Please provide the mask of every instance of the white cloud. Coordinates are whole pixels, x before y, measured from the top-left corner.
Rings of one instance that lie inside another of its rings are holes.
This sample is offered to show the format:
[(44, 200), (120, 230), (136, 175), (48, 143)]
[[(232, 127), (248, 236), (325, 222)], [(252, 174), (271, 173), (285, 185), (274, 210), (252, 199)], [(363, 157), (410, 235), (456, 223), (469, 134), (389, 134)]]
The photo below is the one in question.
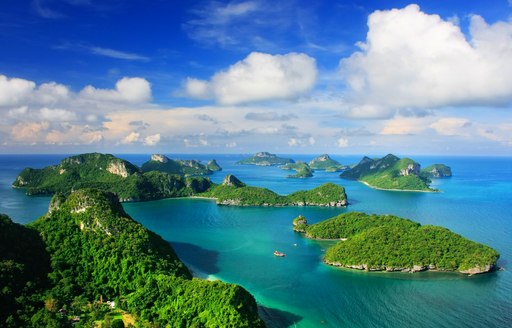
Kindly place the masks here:
[(444, 20), (437, 15), (423, 13), (417, 5), (410, 5), (405, 8), (374, 12), (369, 16), (368, 23), (369, 29), (366, 42), (358, 44), (361, 50), (340, 61), (340, 66), (343, 77), (352, 91), (353, 102), (373, 106), (377, 104), (390, 108), (417, 107), (415, 108), (438, 107), (471, 104), (502, 105), (512, 101), (512, 22), (499, 22), (489, 26), (480, 16), (475, 15), (471, 17), (470, 32), (470, 41), (466, 39), (458, 26), (452, 22)]
[(311, 137), (294, 137), (289, 139), (288, 141), (288, 145), (292, 147), (301, 146), (311, 146), (315, 144), (316, 142), (315, 138), (310, 136)]
[(47, 107), (40, 109), (38, 115), (37, 115), (41, 120), (53, 122), (64, 122), (73, 121), (77, 120), (77, 115), (74, 113), (70, 111), (62, 109), (54, 109), (46, 108)]
[(63, 85), (53, 82), (48, 83), (44, 83), (39, 86), (31, 96), (34, 103), (38, 103), (48, 105), (53, 105), (68, 100), (70, 96), (70, 92), (69, 88)]
[(0, 75), (0, 106), (8, 106), (20, 104), (26, 97), (30, 95), (36, 86), (34, 82), (22, 79), (16, 78), (8, 78), (4, 75)]
[(253, 52), (243, 60), (236, 63), (226, 70), (216, 73), (209, 82), (190, 78), (186, 82), (186, 91), (189, 96), (200, 98), (213, 97), (219, 104), (231, 105), (250, 102), (296, 98), (312, 89), (316, 81), (317, 71), (315, 60), (305, 54), (291, 53), (284, 55), (273, 55), (257, 52)]
[(104, 101), (120, 102), (135, 103), (133, 104), (149, 102), (152, 98), (151, 93), (151, 87), (149, 82), (145, 79), (136, 77), (132, 78), (124, 77), (116, 83), (115, 89), (98, 89), (92, 86), (87, 86), (80, 92), (80, 96), (89, 99)]
[(131, 144), (139, 141), (140, 139), (140, 133), (133, 131), (121, 140), (121, 143), (124, 144)]
[(158, 134), (146, 136), (144, 139), (144, 145), (151, 146), (153, 146), (159, 143), (161, 138), (161, 136), (158, 132)]
[(429, 125), (430, 127), (437, 131), (438, 134), (448, 136), (459, 135), (463, 136), (467, 136), (469, 132), (467, 128), (471, 126), (471, 122), (468, 119), (455, 117), (445, 117), (447, 118), (442, 118), (435, 122)]
[(349, 140), (347, 138), (341, 137), (337, 140), (338, 141), (336, 143), (337, 147), (341, 148), (345, 148), (349, 146)]
[(398, 117), (385, 121), (384, 126), (379, 134), (386, 135), (408, 135), (417, 134), (425, 131), (428, 126), (428, 122), (425, 118), (409, 117)]
[(116, 50), (107, 48), (99, 47), (91, 47), (87, 49), (89, 49), (91, 53), (96, 55), (113, 58), (117, 59), (130, 60), (148, 61), (151, 59), (148, 57), (132, 53)]

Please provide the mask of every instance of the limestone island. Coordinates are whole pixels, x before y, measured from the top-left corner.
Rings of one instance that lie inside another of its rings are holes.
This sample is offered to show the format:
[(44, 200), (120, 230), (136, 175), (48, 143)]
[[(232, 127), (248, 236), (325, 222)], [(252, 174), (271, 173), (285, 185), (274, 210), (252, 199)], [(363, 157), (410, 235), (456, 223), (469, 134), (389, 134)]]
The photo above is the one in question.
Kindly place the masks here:
[(49, 195), (57, 193), (69, 193), (75, 190), (86, 188), (93, 188), (114, 193), (123, 202), (146, 201), (167, 198), (188, 197), (192, 196), (214, 198), (219, 204), (228, 205), (259, 206), (347, 206), (347, 199), (344, 188), (335, 184), (329, 183), (308, 191), (299, 191), (287, 196), (282, 196), (264, 188), (247, 186), (235, 177), (228, 174), (221, 185), (217, 185), (207, 178), (198, 176), (185, 176), (158, 171), (144, 171), (126, 160), (121, 159), (109, 154), (90, 153), (70, 157), (63, 160), (59, 164), (40, 169), (26, 168), (21, 172), (13, 183), (13, 188), (25, 188), (27, 195)]
[(241, 160), (237, 162), (237, 164), (250, 165), (266, 166), (283, 165), (290, 163), (294, 163), (294, 160), (287, 158), (278, 157), (277, 155), (266, 152), (259, 152), (254, 155), (250, 157)]
[(349, 167), (339, 163), (338, 161), (334, 160), (327, 154), (323, 154), (315, 158), (309, 162), (309, 167), (314, 170), (323, 170), (327, 172), (338, 172), (346, 169)]
[(296, 172), (295, 174), (289, 175), (288, 174), (287, 178), (305, 178), (312, 177), (313, 175), (313, 171), (307, 163), (300, 161), (295, 162), (297, 163), (289, 163), (280, 167), (281, 169), (286, 170), (292, 170)]
[(313, 206), (336, 207), (343, 207), (348, 205), (345, 189), (341, 186), (331, 183), (326, 183), (314, 189), (303, 191), (298, 191), (285, 196), (277, 194), (269, 189), (249, 186), (246, 185), (233, 175), (227, 175), (221, 185), (213, 185), (208, 191), (199, 194), (196, 196), (214, 198), (218, 204), (222, 205), (241, 206)]
[(467, 239), (443, 227), (428, 225), (423, 226), (410, 220), (390, 215), (371, 215), (359, 212), (349, 212), (309, 226), (307, 220), (302, 215), (293, 220), (293, 230), (302, 233), (308, 238), (317, 239), (340, 240), (335, 245), (327, 249), (324, 258), (324, 262), (330, 265), (338, 267), (370, 271), (407, 272), (414, 272), (430, 270), (437, 271), (458, 272), (471, 275), (489, 272), (496, 268), (496, 263), (500, 255), (497, 251), (485, 245)]
[(0, 313), (0, 327), (71, 327), (76, 324), (80, 327), (117, 327), (131, 326), (140, 327), (265, 327), (264, 323), (259, 316), (256, 302), (253, 296), (241, 286), (217, 281), (210, 281), (193, 278), (191, 272), (178, 257), (169, 243), (134, 220), (126, 213), (114, 194), (92, 189), (81, 189), (66, 195), (56, 194), (51, 201), (48, 213), (27, 226), (14, 223), (6, 216), (0, 214), (0, 283), (2, 306)]
[(209, 175), (216, 171), (220, 171), (222, 169), (215, 160), (211, 160), (205, 165), (196, 160), (173, 160), (164, 155), (158, 154), (152, 154), (150, 160), (144, 163), (141, 168), (142, 172), (156, 171), (187, 176)]
[(421, 175), (425, 176), (429, 178), (441, 178), (450, 177), (452, 176), (452, 172), (450, 167), (443, 164), (433, 164), (421, 170)]
[(434, 192), (439, 190), (430, 188), (428, 184), (432, 183), (427, 174), (423, 174), (420, 169), (420, 164), (408, 158), (401, 159), (394, 155), (389, 154), (384, 157), (379, 159), (373, 159), (365, 157), (356, 165), (341, 173), (340, 177), (346, 179), (357, 180), (364, 183), (369, 186), (377, 189), (405, 191), (419, 191)]

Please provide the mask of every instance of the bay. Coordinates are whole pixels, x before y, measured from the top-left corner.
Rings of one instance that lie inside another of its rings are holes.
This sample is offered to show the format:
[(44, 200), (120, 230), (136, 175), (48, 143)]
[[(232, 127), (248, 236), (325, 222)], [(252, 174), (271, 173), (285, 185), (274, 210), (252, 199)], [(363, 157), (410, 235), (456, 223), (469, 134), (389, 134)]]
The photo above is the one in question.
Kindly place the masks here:
[[(179, 256), (199, 277), (226, 281), (242, 285), (252, 293), (262, 308), (262, 313), (269, 327), (409, 327), (414, 325), (424, 327), (509, 327), (512, 323), (512, 274), (507, 270), (512, 256), (512, 157), (456, 157), (414, 156), (424, 166), (435, 163), (443, 163), (452, 167), (454, 177), (434, 181), (434, 186), (443, 191), (439, 193), (392, 192), (371, 189), (358, 182), (343, 180), (335, 173), (316, 172), (312, 179), (287, 179), (288, 172), (275, 167), (242, 166), (234, 164), (242, 155), (188, 155), (169, 155), (174, 158), (209, 160), (215, 158), (224, 169), (210, 177), (219, 183), (227, 173), (234, 174), (247, 184), (269, 188), (281, 194), (315, 187), (325, 182), (339, 183), (346, 188), (351, 205), (345, 209), (306, 207), (271, 208), (218, 206), (209, 199), (172, 199), (140, 203), (128, 203), (123, 205), (131, 216), (172, 243)], [(424, 224), (440, 225), (473, 240), (490, 245), (502, 254), (498, 264), (506, 270), (472, 277), (457, 274), (435, 273), (369, 273), (336, 269), (323, 264), (320, 259), (329, 242), (310, 241), (291, 231), (291, 221), (301, 213), (314, 223), (347, 211), (361, 211), (402, 216)], [(28, 223), (46, 212), (50, 197), (26, 197), (23, 192), (9, 187), (17, 174), (24, 166), (41, 167), (56, 163), (68, 155), (0, 155), (0, 212), (8, 214), (17, 222)], [(119, 156), (139, 165), (148, 159), (149, 155), (123, 155)], [(331, 156), (344, 164), (356, 163), (362, 156)], [(294, 159), (308, 161), (315, 156), (289, 155)], [(283, 259), (273, 256), (274, 249), (287, 253)]]

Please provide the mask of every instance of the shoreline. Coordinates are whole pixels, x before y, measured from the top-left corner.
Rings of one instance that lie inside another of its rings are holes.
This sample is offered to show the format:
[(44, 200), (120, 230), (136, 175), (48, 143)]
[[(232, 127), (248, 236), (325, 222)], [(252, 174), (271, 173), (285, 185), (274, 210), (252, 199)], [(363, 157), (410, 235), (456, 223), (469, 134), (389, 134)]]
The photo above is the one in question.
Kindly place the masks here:
[(385, 191), (404, 192), (415, 192), (432, 193), (436, 193), (441, 192), (438, 190), (410, 190), (394, 189), (390, 189), (382, 188), (371, 185), (370, 184), (366, 182), (361, 180), (356, 180), (361, 183), (373, 189)]

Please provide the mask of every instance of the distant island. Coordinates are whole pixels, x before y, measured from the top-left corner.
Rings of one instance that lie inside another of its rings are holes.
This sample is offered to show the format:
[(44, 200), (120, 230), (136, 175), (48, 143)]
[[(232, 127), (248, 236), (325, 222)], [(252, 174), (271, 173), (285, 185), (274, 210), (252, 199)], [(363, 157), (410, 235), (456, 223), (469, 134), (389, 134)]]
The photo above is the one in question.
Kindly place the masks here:
[(123, 209), (115, 195), (92, 189), (82, 189), (65, 196), (59, 193), (53, 197), (47, 214), (27, 226), (15, 224), (6, 215), (0, 215), (0, 298), (0, 327), (70, 327), (77, 322), (82, 327), (122, 327), (130, 325), (142, 327), (265, 327), (263, 321), (259, 318), (256, 302), (252, 295), (240, 286), (217, 281), (213, 282), (193, 278), (189, 270), (176, 255), (170, 244), (132, 219)]
[[(333, 184), (326, 184), (309, 191), (299, 191), (287, 196), (281, 196), (267, 189), (247, 186), (232, 175), (227, 175), (222, 184), (218, 185), (204, 177), (189, 177), (158, 171), (143, 171), (131, 163), (109, 154), (90, 153), (70, 157), (62, 160), (60, 164), (40, 169), (27, 168), (22, 171), (13, 183), (13, 188), (25, 188), (28, 195), (37, 195), (61, 193), (69, 193), (75, 190), (86, 188), (92, 188), (115, 193), (122, 202), (147, 201), (165, 198), (188, 197), (192, 196), (214, 198), (220, 204), (226, 205), (259, 206), (347, 206), (347, 198), (343, 187)], [(162, 163), (154, 160), (152, 162)]]
[(421, 170), (421, 174), (429, 178), (441, 178), (450, 177), (452, 176), (452, 172), (450, 167), (443, 164), (433, 164)]
[(223, 170), (221, 168), (215, 160), (211, 160), (205, 165), (196, 160), (173, 160), (164, 155), (158, 154), (152, 154), (150, 160), (144, 163), (141, 168), (142, 172), (156, 171), (187, 176), (208, 175), (214, 172)]
[(408, 158), (401, 159), (394, 155), (389, 154), (384, 157), (379, 159), (373, 159), (365, 157), (356, 165), (341, 173), (340, 177), (346, 179), (358, 180), (373, 188), (388, 190), (413, 191), (424, 191), (433, 192), (438, 190), (428, 187), (431, 182), (429, 178), (431, 171), (420, 171), (420, 164)]
[(298, 191), (286, 196), (279, 195), (269, 189), (256, 187), (247, 186), (233, 175), (227, 175), (222, 184), (213, 186), (207, 191), (199, 194), (196, 196), (214, 198), (218, 204), (224, 205), (245, 206), (313, 206), (340, 207), (348, 205), (346, 193), (344, 188), (338, 185), (331, 183), (326, 183), (316, 188), (306, 191)]
[(487, 246), (469, 240), (442, 227), (428, 225), (424, 226), (409, 220), (390, 215), (370, 215), (359, 212), (350, 212), (309, 226), (306, 218), (302, 216), (297, 217), (293, 222), (293, 229), (298, 232), (303, 233), (307, 238), (320, 239), (341, 240), (325, 252), (324, 263), (339, 267), (370, 271), (407, 272), (415, 272), (428, 270), (437, 271), (455, 271), (466, 274), (476, 274), (488, 272), (493, 270), (499, 257), (499, 253)]
[(289, 163), (280, 167), (281, 169), (286, 170), (293, 170), (297, 173), (290, 175), (286, 176), (289, 178), (305, 178), (312, 177), (313, 175), (313, 171), (307, 163), (300, 161), (298, 161), (294, 163)]
[(349, 167), (339, 163), (338, 161), (334, 160), (327, 154), (323, 154), (315, 158), (309, 162), (309, 167), (314, 170), (324, 170), (327, 172), (338, 172), (346, 169)]
[(241, 160), (237, 162), (237, 164), (250, 165), (266, 166), (283, 165), (290, 163), (294, 163), (294, 160), (287, 158), (278, 157), (277, 155), (266, 152), (259, 152), (254, 155), (250, 157)]

